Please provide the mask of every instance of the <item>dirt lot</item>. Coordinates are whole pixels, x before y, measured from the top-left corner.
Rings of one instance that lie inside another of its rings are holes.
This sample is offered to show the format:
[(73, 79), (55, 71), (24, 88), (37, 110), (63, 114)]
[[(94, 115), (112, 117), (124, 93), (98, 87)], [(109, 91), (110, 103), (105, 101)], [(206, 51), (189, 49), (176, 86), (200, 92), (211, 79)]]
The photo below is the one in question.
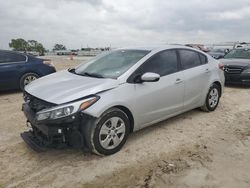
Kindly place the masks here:
[[(250, 188), (250, 89), (242, 88), (226, 88), (216, 112), (205, 113), (198, 110), (194, 110), (179, 116), (132, 134), (122, 150), (113, 156), (101, 157), (75, 150), (53, 150), (42, 153), (37, 153), (31, 150), (22, 140), (19, 135), (22, 131), (27, 130), (23, 113), (21, 112), (22, 96), (21, 92), (5, 92), (0, 95), (0, 187), (186, 187), (226, 187), (233, 187)], [(71, 61), (66, 58), (52, 58), (58, 70), (72, 67), (80, 62), (80, 59)]]

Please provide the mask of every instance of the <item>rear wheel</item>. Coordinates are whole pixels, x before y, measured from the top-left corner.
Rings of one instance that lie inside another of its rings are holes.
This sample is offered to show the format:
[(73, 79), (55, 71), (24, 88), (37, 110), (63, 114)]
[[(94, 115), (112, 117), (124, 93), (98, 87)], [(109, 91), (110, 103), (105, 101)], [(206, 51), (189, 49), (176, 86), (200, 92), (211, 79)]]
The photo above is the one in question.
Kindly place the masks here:
[(27, 73), (23, 75), (20, 80), (20, 86), (21, 90), (24, 90), (24, 87), (30, 83), (40, 77), (36, 74), (34, 73)]
[(202, 110), (207, 112), (212, 111), (214, 111), (217, 107), (219, 103), (220, 97), (220, 89), (218, 85), (217, 84), (213, 84), (210, 88), (207, 95), (205, 103), (201, 108)]
[(129, 120), (126, 114), (121, 110), (117, 108), (112, 108), (104, 113), (101, 117), (94, 121), (90, 122), (88, 122), (85, 126), (84, 124), (83, 133), (85, 137), (87, 145), (91, 150), (93, 152), (100, 155), (110, 155), (115, 153), (119, 151), (125, 143), (127, 139), (129, 132)]

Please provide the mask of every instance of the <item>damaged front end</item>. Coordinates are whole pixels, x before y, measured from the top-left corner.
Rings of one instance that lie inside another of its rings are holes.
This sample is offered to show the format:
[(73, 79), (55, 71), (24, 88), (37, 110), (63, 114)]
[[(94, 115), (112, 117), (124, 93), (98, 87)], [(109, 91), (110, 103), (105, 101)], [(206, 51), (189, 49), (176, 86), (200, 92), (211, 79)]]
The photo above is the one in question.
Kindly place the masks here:
[(93, 117), (83, 113), (83, 110), (87, 108), (93, 104), (99, 99), (98, 96), (92, 96), (86, 97), (76, 101), (59, 105), (47, 102), (37, 98), (25, 92), (24, 97), (25, 102), (22, 106), (22, 110), (27, 118), (27, 124), (31, 129), (28, 131), (21, 133), (21, 136), (26, 143), (33, 149), (37, 151), (44, 151), (48, 148), (63, 148), (68, 147), (79, 148), (83, 148), (85, 147), (83, 134), (82, 129), (83, 124), (93, 118)]

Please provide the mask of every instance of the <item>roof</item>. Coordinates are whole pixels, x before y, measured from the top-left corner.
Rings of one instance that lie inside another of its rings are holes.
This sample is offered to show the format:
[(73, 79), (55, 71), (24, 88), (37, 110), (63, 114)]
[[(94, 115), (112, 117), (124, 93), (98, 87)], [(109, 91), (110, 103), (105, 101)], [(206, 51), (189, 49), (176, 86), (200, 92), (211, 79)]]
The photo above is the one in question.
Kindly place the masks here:
[(150, 46), (140, 46), (130, 47), (120, 48), (118, 49), (122, 49), (126, 50), (124, 49), (130, 50), (128, 49), (133, 50), (131, 49), (136, 50), (142, 50), (153, 51), (157, 51), (167, 49), (180, 48), (193, 49), (195, 48), (188, 47), (184, 45), (179, 45), (173, 44), (175, 45), (166, 45)]

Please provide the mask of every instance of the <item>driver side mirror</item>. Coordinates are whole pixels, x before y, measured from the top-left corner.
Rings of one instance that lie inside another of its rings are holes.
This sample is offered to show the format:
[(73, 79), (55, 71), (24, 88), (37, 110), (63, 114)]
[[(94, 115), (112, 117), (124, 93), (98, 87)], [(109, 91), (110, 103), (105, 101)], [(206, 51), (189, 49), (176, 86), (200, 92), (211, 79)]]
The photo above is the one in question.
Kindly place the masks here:
[(140, 79), (136, 79), (136, 83), (151, 82), (155, 82), (159, 81), (160, 77), (160, 75), (155, 73), (150, 72), (146, 72), (148, 73), (145, 73), (138, 78)]

